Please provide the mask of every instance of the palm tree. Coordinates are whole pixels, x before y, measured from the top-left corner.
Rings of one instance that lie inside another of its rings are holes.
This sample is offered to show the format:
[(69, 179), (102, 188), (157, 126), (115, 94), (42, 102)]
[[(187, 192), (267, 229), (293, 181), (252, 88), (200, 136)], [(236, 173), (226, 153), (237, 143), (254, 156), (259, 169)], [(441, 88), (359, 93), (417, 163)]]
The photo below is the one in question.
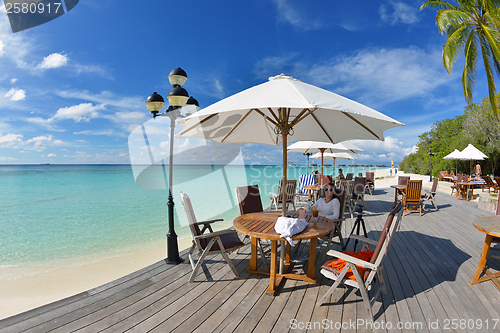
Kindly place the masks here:
[(440, 32), (447, 35), (447, 40), (443, 48), (443, 62), (447, 72), (451, 74), (453, 63), (462, 49), (466, 58), (462, 78), (462, 84), (466, 101), (470, 104), (472, 100), (472, 93), (476, 79), (476, 70), (478, 59), (478, 52), (481, 53), (488, 83), (489, 97), (492, 109), (498, 119), (498, 106), (496, 100), (496, 89), (492, 65), (500, 76), (500, 33), (496, 27), (500, 27), (499, 12), (500, 0), (457, 0), (457, 5), (441, 0), (427, 0), (420, 8), (430, 7), (437, 10), (436, 21)]

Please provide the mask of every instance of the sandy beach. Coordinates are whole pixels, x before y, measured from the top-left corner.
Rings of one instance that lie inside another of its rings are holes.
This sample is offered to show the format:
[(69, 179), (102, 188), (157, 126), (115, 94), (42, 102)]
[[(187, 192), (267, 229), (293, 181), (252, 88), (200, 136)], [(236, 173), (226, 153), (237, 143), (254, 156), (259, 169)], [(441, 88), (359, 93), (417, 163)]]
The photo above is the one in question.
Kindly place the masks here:
[[(18, 267), (0, 267), (0, 320), (8, 317), (79, 293), (102, 285), (166, 258), (166, 246), (165, 242), (149, 245), (149, 246), (135, 252), (121, 253), (117, 256), (88, 263), (70, 265), (62, 267), (46, 267), (42, 268)], [(397, 176), (404, 175), (403, 171), (391, 176), (388, 168), (375, 171), (375, 182), (375, 188), (388, 188), (392, 185), (397, 183)], [(409, 174), (412, 179), (422, 179), (424, 188), (430, 189), (429, 175), (421, 175)], [(190, 238), (179, 239), (179, 250), (188, 248), (191, 244)], [(439, 191), (450, 195), (450, 183), (440, 182)], [(217, 229), (227, 228), (231, 221), (225, 221), (224, 224), (219, 225)]]

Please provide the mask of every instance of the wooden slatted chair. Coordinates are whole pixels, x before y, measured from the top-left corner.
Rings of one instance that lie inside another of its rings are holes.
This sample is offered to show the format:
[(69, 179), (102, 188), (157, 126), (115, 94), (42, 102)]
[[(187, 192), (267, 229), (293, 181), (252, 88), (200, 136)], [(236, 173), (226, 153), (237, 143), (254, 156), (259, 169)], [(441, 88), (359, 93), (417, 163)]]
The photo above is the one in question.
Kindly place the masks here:
[[(296, 193), (297, 181), (296, 179), (292, 180), (287, 180), (286, 193), (286, 198), (285, 203), (287, 206), (287, 208), (290, 203), (293, 205), (294, 210), (296, 210), (295, 203), (295, 197)], [(269, 193), (272, 195), (271, 200), (271, 210), (274, 205), (274, 210), (278, 210), (278, 205), (283, 204), (282, 195), (282, 180), (283, 182), (282, 178), (279, 182), (277, 194), (275, 194), (271, 192)]]
[(353, 180), (354, 173), (347, 173), (345, 179), (348, 180)]
[[(238, 203), (239, 214), (242, 215), (250, 213), (263, 212), (263, 208), (258, 185), (252, 185), (248, 186), (238, 187), (235, 190)], [(270, 251), (264, 251), (262, 244), (260, 239), (257, 239), (257, 247), (261, 254), (265, 266), (269, 267), (265, 254)], [(248, 240), (250, 239), (250, 236), (246, 235), (245, 236), (242, 243), (248, 244)], [(239, 252), (239, 248), (237, 252)]]
[(421, 217), (421, 204), (422, 180), (408, 180), (406, 192), (403, 196), (402, 203), (404, 207), (403, 216), (407, 211), (411, 211), (410, 206), (414, 208), (412, 211), (419, 211)]
[(374, 181), (375, 179), (374, 172), (367, 172), (365, 173), (366, 179), (365, 191), (368, 191), (372, 196), (372, 191), (374, 191)]
[[(340, 272), (335, 268), (328, 265), (336, 259), (326, 262), (321, 268), (320, 273), (326, 277), (336, 281), (320, 300), (316, 304), (321, 305), (325, 303), (330, 295), (334, 292), (341, 282), (345, 285), (360, 289), (367, 314), (369, 320), (374, 321), (372, 306), (380, 293), (385, 294), (386, 292), (382, 270), (382, 265), (394, 236), (399, 227), (402, 220), (402, 205), (399, 203), (388, 216), (380, 237), (377, 242), (359, 235), (351, 235), (350, 238), (354, 238), (360, 240), (365, 243), (376, 246), (373, 254), (369, 262), (362, 260), (341, 252), (330, 250), (327, 254), (333, 257), (345, 260), (347, 262), (344, 268)], [(346, 273), (350, 270), (354, 274), (355, 280), (346, 277)], [(364, 267), (365, 271), (362, 277), (356, 266)]]
[(366, 209), (366, 206), (364, 200), (364, 194), (365, 190), (366, 178), (364, 177), (356, 177), (354, 181), (353, 189), (351, 197), (351, 202), (355, 208), (360, 199), (363, 204), (364, 208)]
[(434, 178), (432, 187), (430, 191), (428, 190), (424, 190), (424, 195), (423, 193), (421, 197), (422, 199), (422, 206), (424, 202), (425, 201), (430, 201), (433, 205), (436, 210), (438, 210), (438, 208), (434, 200), (436, 195), (438, 182), (438, 178)]
[(457, 174), (457, 179), (455, 183), (454, 181), (454, 184), (450, 186), (451, 190), (452, 190), (450, 195), (452, 195), (455, 190), (457, 191), (457, 196), (458, 194), (458, 186), (457, 184), (458, 182), (462, 182), (462, 174), (458, 173)]
[[(407, 185), (408, 180), (410, 180), (410, 177), (408, 176), (399, 176), (398, 179), (398, 185)], [(405, 193), (406, 189), (397, 189), (397, 192), (398, 196), (401, 195), (403, 196)]]
[[(189, 282), (192, 282), (205, 259), (207, 255), (221, 253), (224, 259), (228, 264), (236, 277), (240, 277), (238, 273), (227, 254), (235, 250), (236, 250), (245, 245), (239, 238), (236, 230), (232, 229), (221, 230), (214, 232), (210, 224), (220, 221), (224, 219), (214, 219), (201, 222), (197, 222), (189, 196), (186, 194), (181, 192), (182, 201), (187, 217), (193, 238), (193, 243), (188, 254), (189, 263), (191, 264), (193, 271), (190, 276)], [(198, 251), (199, 258), (196, 264), (194, 262), (193, 253), (196, 248)], [(200, 230), (200, 226), (204, 227)], [(205, 233), (208, 229), (209, 233)]]

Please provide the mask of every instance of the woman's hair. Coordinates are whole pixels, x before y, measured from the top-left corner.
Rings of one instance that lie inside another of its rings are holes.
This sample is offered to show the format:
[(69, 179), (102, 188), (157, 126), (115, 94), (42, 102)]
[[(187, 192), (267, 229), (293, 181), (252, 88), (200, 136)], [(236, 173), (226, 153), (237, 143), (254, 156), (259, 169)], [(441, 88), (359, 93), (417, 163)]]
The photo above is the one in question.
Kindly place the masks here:
[(328, 183), (323, 186), (326, 188), (326, 186), (331, 186), (335, 188), (335, 184), (331, 182)]
[(340, 171), (342, 174), (343, 170), (344, 169), (339, 169), (339, 173)]

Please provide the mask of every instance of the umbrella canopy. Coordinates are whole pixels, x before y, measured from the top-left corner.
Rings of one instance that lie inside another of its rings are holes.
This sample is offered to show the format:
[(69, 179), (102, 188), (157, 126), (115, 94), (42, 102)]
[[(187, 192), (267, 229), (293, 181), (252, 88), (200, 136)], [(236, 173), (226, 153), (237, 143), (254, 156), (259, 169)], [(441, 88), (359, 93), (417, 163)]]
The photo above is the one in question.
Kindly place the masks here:
[[(294, 152), (311, 153), (315, 153), (319, 152), (320, 156), (326, 152), (329, 153), (345, 152), (346, 153), (352, 153), (362, 152), (365, 151), (356, 146), (350, 143), (340, 143), (334, 144), (326, 142), (310, 141), (300, 141), (290, 145), (287, 149), (287, 151)], [(323, 175), (323, 158), (321, 158), (321, 172)]]
[[(335, 160), (339, 159), (340, 160), (359, 160), (356, 157), (348, 153), (324, 153), (323, 156), (323, 158)], [(316, 153), (312, 155), (311, 158), (319, 159), (321, 158), (321, 154), (320, 153)]]
[[(251, 143), (287, 146), (288, 135), (293, 141), (310, 140), (334, 143), (354, 139), (383, 140), (383, 131), (404, 124), (366, 106), (331, 92), (281, 74), (272, 78), (267, 82), (253, 87), (219, 101), (179, 121), (185, 128), (177, 135), (182, 136), (203, 138), (223, 143)], [(287, 151), (283, 148), (283, 183), (286, 184), (287, 174)], [(286, 186), (282, 186), (284, 198)], [(283, 216), (287, 207), (283, 204)]]
[(456, 167), (455, 174), (457, 174), (458, 170), (457, 172), (458, 168), (457, 167), (458, 159), (462, 159), (460, 157), (460, 151), (457, 149), (454, 150), (454, 151), (442, 158), (445, 159), (455, 159), (456, 161)]
[(468, 144), (468, 146), (460, 152), (459, 157), (459, 159), (466, 160), (470, 160), (470, 172), (472, 175), (472, 160), (482, 160), (488, 156), (486, 155), (479, 150), (474, 146), (472, 144)]

